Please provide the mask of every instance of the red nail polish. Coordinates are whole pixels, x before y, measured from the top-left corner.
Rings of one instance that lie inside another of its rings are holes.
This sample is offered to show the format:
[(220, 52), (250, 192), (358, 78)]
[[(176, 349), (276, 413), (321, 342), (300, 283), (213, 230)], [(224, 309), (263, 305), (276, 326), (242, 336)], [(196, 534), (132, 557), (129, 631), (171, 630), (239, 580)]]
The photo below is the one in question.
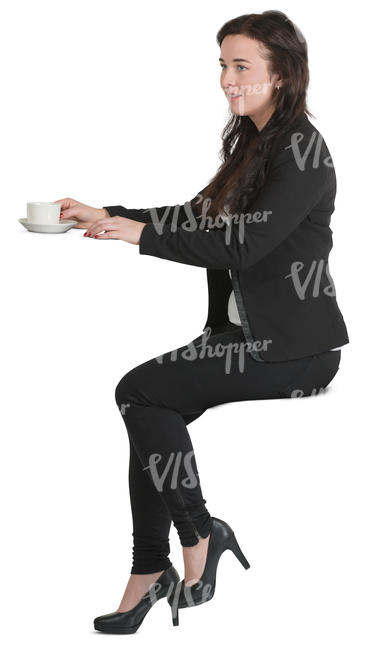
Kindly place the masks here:
[(94, 238), (98, 238), (98, 235), (95, 235)]

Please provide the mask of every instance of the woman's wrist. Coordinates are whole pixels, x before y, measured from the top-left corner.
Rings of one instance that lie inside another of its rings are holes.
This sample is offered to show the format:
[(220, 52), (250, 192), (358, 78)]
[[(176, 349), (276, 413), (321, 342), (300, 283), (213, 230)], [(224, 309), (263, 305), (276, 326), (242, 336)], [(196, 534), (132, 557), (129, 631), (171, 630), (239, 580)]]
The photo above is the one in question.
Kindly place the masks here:
[(137, 241), (135, 242), (138, 246), (140, 243), (140, 241), (142, 233), (146, 224), (144, 223), (137, 223), (138, 229), (138, 234)]

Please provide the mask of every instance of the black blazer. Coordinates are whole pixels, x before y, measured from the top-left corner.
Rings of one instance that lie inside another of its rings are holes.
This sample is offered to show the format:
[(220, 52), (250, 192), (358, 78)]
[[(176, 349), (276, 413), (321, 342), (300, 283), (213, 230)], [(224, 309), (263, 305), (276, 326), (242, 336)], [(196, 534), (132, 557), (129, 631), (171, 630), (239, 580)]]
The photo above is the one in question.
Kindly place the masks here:
[[(233, 217), (232, 223), (212, 227), (206, 218), (207, 210), (199, 216), (194, 216), (189, 202), (182, 205), (143, 209), (127, 209), (122, 206), (104, 206), (111, 217), (116, 215), (147, 223), (140, 236), (139, 253), (207, 269), (209, 308), (204, 330), (210, 333), (218, 332), (229, 323), (227, 309), (229, 296), (233, 287), (249, 353), (258, 361), (280, 362), (314, 355), (349, 343), (347, 329), (336, 300), (335, 287), (329, 271), (328, 257), (333, 244), (330, 223), (336, 192), (336, 174), (328, 148), (321, 134), (304, 115), (278, 140), (268, 161), (267, 180), (244, 215)], [(232, 272), (232, 281), (229, 276), (229, 268)]]

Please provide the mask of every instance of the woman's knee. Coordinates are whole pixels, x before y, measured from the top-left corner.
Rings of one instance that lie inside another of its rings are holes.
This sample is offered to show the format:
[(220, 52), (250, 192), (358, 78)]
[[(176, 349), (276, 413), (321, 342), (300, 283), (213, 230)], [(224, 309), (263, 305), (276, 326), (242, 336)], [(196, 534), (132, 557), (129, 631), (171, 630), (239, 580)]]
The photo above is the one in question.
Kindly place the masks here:
[(115, 401), (122, 414), (124, 414), (127, 408), (133, 404), (144, 405), (144, 400), (142, 386), (142, 381), (141, 374), (138, 367), (135, 367), (125, 374), (118, 383), (115, 389)]
[(290, 391), (290, 397), (303, 397), (313, 395), (324, 392), (337, 373), (339, 368), (341, 354), (340, 351), (329, 351), (313, 356), (311, 363), (303, 376), (296, 382), (296, 386), (294, 390)]
[(328, 351), (319, 355), (319, 359), (322, 366), (322, 385), (325, 389), (329, 385), (337, 373), (339, 369), (341, 354), (340, 349), (335, 351)]

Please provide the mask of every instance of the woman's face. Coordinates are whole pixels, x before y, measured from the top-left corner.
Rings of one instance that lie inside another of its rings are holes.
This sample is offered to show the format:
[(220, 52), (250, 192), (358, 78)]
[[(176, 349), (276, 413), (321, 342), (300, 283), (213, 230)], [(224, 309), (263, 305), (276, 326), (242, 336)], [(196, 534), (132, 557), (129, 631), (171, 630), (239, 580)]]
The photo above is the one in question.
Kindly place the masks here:
[[(270, 99), (275, 85), (281, 86), (282, 82), (276, 74), (270, 77), (267, 63), (261, 56), (259, 49), (259, 42), (242, 35), (227, 35), (222, 41), (220, 58), (221, 70), (220, 84), (229, 101), (231, 112), (238, 115), (249, 116), (254, 122), (259, 130), (263, 127), (270, 117), (274, 109)], [(233, 95), (239, 95), (235, 99)]]

